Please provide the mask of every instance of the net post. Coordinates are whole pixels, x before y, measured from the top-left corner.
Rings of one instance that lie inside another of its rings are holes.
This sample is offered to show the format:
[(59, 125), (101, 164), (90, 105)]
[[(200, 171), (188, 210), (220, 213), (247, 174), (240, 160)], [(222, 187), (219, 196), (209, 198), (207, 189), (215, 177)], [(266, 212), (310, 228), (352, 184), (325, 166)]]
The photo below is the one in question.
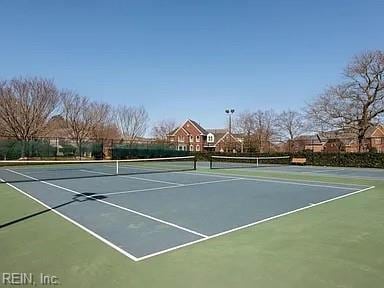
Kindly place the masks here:
[(119, 160), (116, 160), (116, 175), (119, 175)]
[(259, 157), (257, 157), (256, 160), (256, 167), (259, 167)]
[(195, 156), (194, 161), (194, 165), (193, 170), (196, 170), (197, 168), (197, 160)]
[(213, 164), (212, 161), (213, 163), (212, 156), (210, 156), (210, 157), (210, 169), (213, 169)]

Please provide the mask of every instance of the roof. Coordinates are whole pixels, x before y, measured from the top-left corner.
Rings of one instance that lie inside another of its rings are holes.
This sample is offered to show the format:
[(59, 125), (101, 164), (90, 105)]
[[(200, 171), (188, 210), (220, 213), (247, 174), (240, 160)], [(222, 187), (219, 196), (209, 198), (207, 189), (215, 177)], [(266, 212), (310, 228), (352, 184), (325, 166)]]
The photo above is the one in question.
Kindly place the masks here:
[(224, 134), (229, 130), (227, 129), (219, 128), (217, 129), (207, 129), (207, 132), (211, 133), (215, 135), (220, 134)]
[(327, 141), (327, 139), (322, 135), (318, 135), (314, 134), (316, 135), (301, 135), (295, 138), (294, 137), (294, 141), (303, 141), (310, 142), (312, 144), (320, 144)]
[(373, 135), (376, 131), (378, 129), (382, 131), (384, 134), (384, 125), (380, 124), (377, 125), (373, 126), (372, 126), (367, 129), (366, 133), (366, 137), (373, 137)]
[[(238, 142), (240, 143), (242, 141), (234, 134), (232, 134), (228, 132), (227, 132), (223, 134), (222, 135), (219, 139), (216, 139), (217, 136), (215, 134), (215, 145), (224, 139), (224, 137), (226, 137), (228, 135), (232, 137), (232, 139), (233, 139)], [(217, 134), (220, 135), (222, 134)]]
[(209, 133), (199, 124), (195, 121), (190, 119), (186, 120), (189, 121), (202, 133), (200, 134), (206, 135)]
[[(184, 123), (173, 130), (167, 135), (175, 135), (178, 130), (182, 129), (186, 131), (184, 128), (183, 128), (186, 123), (189, 122), (198, 130), (199, 130), (200, 134), (205, 136), (206, 135), (209, 133), (199, 124), (195, 121), (190, 119), (187, 119)], [(189, 134), (188, 132), (187, 134)]]

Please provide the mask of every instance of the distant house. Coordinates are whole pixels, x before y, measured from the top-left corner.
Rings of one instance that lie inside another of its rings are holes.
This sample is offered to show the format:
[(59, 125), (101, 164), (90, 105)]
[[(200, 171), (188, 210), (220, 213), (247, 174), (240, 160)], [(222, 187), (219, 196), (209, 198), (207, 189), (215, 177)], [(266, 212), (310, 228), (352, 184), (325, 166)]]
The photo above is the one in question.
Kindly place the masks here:
[[(251, 151), (266, 152), (278, 151), (281, 152), (297, 152), (306, 150), (316, 152), (359, 152), (359, 145), (356, 133), (346, 130), (338, 130), (323, 132), (312, 135), (302, 135), (295, 138), (294, 140), (286, 142), (263, 142), (256, 139), (252, 139), (253, 146), (255, 145), (258, 147), (251, 147), (247, 137), (243, 135), (231, 133), (226, 129), (205, 129), (195, 121), (188, 119), (181, 125), (172, 131), (168, 136), (168, 140), (176, 150), (191, 151), (237, 152)], [(363, 144), (362, 151), (371, 151), (384, 152), (384, 125), (377, 125), (369, 128), (366, 133), (365, 140)]]
[(181, 125), (172, 131), (168, 136), (168, 140), (177, 150), (188, 151), (198, 151), (234, 152), (238, 152), (242, 151), (242, 142), (240, 138), (235, 135), (230, 133), (225, 129), (212, 129), (206, 130), (194, 120), (188, 119)]
[(209, 133), (207, 138), (207, 142), (204, 147), (206, 151), (225, 152), (232, 152), (234, 153), (239, 152), (243, 152), (243, 140), (241, 136), (237, 134), (230, 133), (224, 129), (208, 129)]
[[(356, 133), (348, 131), (338, 130), (324, 133), (327, 139), (324, 151), (329, 152), (359, 152), (359, 144)], [(365, 134), (365, 139), (362, 145), (362, 152), (369, 151), (384, 152), (384, 126), (380, 124), (380, 125), (373, 126), (368, 129)]]
[(207, 139), (208, 132), (203, 128), (196, 122), (190, 119), (188, 119), (181, 125), (175, 129), (168, 135), (168, 139), (170, 143), (174, 145), (177, 150), (188, 151), (202, 151)]
[(292, 148), (292, 152), (302, 151), (306, 150), (314, 152), (322, 152), (324, 149), (325, 144), (327, 140), (319, 135), (303, 135), (296, 137), (292, 142), (291, 146)]
[(369, 128), (366, 134), (367, 134), (367, 145), (368, 149), (372, 150), (376, 150), (378, 152), (384, 152), (384, 125), (377, 125), (377, 126)]
[[(309, 150), (315, 152), (359, 152), (359, 142), (356, 133), (348, 130), (335, 130), (333, 131), (321, 132), (316, 135), (303, 135), (295, 138), (294, 143), (294, 151), (298, 151)], [(362, 151), (371, 151), (384, 152), (384, 125), (377, 125), (369, 128), (366, 132), (362, 148)]]

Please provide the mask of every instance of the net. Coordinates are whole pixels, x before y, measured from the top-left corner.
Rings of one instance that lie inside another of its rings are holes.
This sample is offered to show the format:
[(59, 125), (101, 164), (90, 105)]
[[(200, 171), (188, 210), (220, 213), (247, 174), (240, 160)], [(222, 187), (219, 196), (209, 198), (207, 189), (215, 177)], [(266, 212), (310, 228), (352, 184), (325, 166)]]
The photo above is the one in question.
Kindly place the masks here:
[(243, 157), (221, 156), (211, 156), (210, 163), (210, 169), (222, 169), (243, 168), (247, 168), (268, 167), (272, 167), (284, 165), (290, 165), (290, 156), (285, 156), (263, 157)]
[(24, 160), (4, 161), (0, 161), (0, 176), (1, 182), (18, 182), (65, 179), (80, 178), (100, 177), (120, 175), (146, 174), (196, 170), (196, 160), (194, 156), (187, 156), (185, 157), (175, 157), (161, 158), (139, 159), (117, 160), (87, 160), (47, 161), (42, 160), (30, 161)]

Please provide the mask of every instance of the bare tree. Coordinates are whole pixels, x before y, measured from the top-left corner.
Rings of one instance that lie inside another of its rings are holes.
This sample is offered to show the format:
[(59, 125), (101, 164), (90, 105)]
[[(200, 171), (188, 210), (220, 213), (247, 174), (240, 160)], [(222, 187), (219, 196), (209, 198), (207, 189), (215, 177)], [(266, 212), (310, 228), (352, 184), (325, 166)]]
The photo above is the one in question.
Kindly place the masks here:
[(105, 122), (98, 125), (97, 125), (93, 131), (92, 136), (93, 138), (103, 140), (101, 139), (106, 139), (112, 140), (121, 139), (121, 135), (119, 130), (117, 126), (113, 123), (111, 123)]
[(289, 140), (289, 151), (291, 151), (292, 146), (294, 143), (294, 139), (301, 134), (306, 131), (307, 127), (306, 122), (304, 116), (300, 113), (296, 111), (290, 110), (281, 112), (276, 119), (276, 128), (278, 129), (277, 133), (283, 137)]
[(262, 152), (269, 151), (272, 144), (273, 136), (275, 135), (274, 124), (276, 117), (276, 113), (272, 110), (263, 111), (259, 110), (255, 112), (256, 126), (255, 136), (257, 144), (258, 151)]
[(384, 112), (384, 51), (374, 51), (364, 53), (355, 57), (345, 70), (344, 75), (346, 80), (341, 84), (333, 86), (328, 89), (308, 106), (308, 113), (321, 129), (337, 128), (342, 129), (347, 129), (356, 133), (359, 144), (359, 151), (361, 151), (364, 145), (365, 134), (368, 128), (375, 125)]
[(177, 126), (176, 122), (173, 120), (168, 119), (166, 120), (162, 120), (158, 122), (153, 126), (152, 130), (152, 134), (155, 138), (158, 141), (166, 144), (168, 136)]
[(47, 127), (49, 120), (59, 107), (60, 99), (60, 92), (55, 85), (52, 80), (40, 78), (16, 78), (9, 81), (4, 81), (0, 82), (0, 120), (1, 126), (4, 136), (14, 137), (19, 140), (27, 141), (32, 139), (33, 137), (42, 136), (47, 132)]
[(117, 139), (121, 138), (120, 132), (114, 120), (113, 110), (109, 104), (102, 103), (96, 102), (92, 102), (90, 108), (92, 114), (93, 112), (93, 118), (95, 122), (91, 130), (92, 137), (96, 139)]
[(128, 106), (123, 105), (117, 108), (115, 112), (115, 117), (116, 123), (121, 133), (129, 142), (131, 145), (139, 137), (144, 136), (146, 131), (149, 119), (148, 114), (143, 106), (138, 107)]
[(275, 132), (274, 125), (275, 113), (271, 110), (264, 111), (260, 110), (255, 112), (245, 111), (240, 113), (237, 118), (235, 122), (236, 126), (236, 132), (242, 134), (244, 138), (244, 147), (246, 151), (253, 152), (262, 152), (269, 149), (273, 137)]
[(84, 141), (85, 140), (95, 135), (96, 129), (108, 125), (108, 119), (110, 119), (110, 105), (102, 103), (92, 102), (86, 97), (82, 96), (70, 91), (65, 92), (62, 98), (63, 108), (63, 116), (70, 135), (76, 142), (79, 148)]
[(235, 132), (242, 135), (242, 136), (244, 140), (244, 149), (249, 152), (256, 150), (255, 136), (256, 130), (256, 122), (255, 113), (249, 111), (245, 111), (239, 113), (235, 121)]

